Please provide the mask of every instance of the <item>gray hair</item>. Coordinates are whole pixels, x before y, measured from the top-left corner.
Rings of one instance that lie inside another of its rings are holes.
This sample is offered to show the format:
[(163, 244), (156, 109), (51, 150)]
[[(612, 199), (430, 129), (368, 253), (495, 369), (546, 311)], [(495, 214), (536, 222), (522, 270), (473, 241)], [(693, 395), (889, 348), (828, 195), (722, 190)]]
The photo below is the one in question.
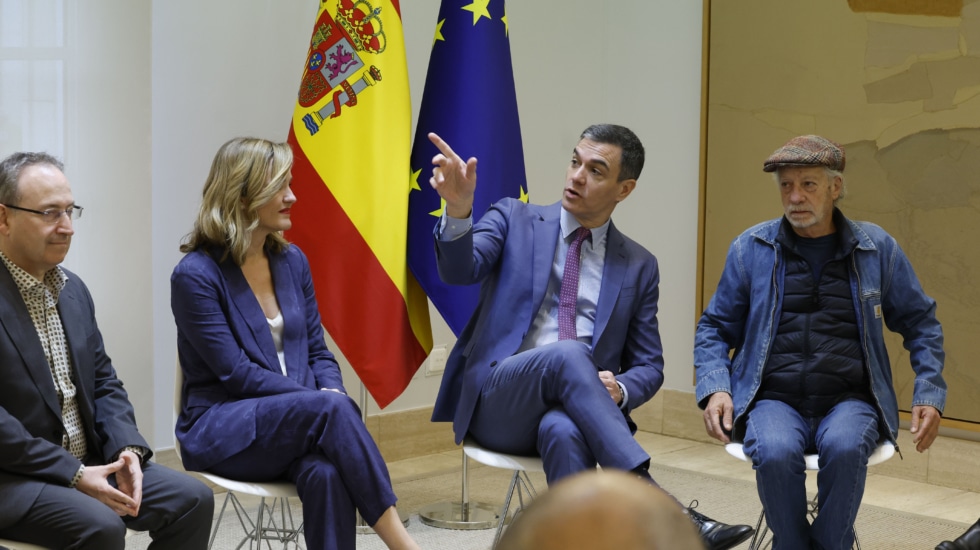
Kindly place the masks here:
[(0, 204), (10, 204), (18, 202), (19, 197), (18, 181), (23, 171), (30, 166), (39, 165), (50, 165), (63, 172), (65, 167), (62, 162), (47, 152), (18, 152), (10, 155), (0, 162)]

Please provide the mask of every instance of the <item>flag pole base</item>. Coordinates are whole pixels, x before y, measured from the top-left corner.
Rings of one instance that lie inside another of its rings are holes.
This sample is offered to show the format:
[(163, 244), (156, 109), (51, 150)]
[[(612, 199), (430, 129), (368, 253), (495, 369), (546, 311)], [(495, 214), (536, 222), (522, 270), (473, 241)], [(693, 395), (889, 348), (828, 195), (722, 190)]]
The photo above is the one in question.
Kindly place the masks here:
[(469, 502), (465, 503), (459, 502), (445, 501), (428, 505), (419, 509), (419, 520), (426, 525), (439, 528), (461, 530), (478, 530), (495, 528), (499, 522), (499, 509), (489, 504), (480, 502)]

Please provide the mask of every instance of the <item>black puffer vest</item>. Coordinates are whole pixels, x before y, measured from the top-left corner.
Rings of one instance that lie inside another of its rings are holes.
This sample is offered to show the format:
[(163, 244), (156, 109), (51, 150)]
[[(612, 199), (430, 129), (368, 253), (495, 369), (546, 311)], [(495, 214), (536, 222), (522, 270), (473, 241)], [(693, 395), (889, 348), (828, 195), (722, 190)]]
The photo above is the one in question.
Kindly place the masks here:
[(839, 401), (853, 396), (872, 403), (867, 372), (865, 368), (850, 285), (848, 263), (854, 244), (849, 234), (842, 235), (835, 256), (823, 266), (818, 283), (814, 281), (813, 271), (804, 258), (797, 253), (792, 230), (784, 226), (780, 236), (785, 267), (782, 309), (776, 334), (757, 398), (784, 401), (806, 417), (822, 417)]

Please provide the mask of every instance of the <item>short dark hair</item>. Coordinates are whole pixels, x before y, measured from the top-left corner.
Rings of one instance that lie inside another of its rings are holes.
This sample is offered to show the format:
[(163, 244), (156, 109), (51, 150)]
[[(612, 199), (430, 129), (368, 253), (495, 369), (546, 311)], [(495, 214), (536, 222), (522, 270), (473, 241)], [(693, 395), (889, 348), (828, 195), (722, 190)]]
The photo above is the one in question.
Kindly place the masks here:
[(19, 198), (18, 180), (24, 169), (36, 165), (50, 165), (63, 172), (65, 167), (62, 162), (47, 152), (18, 152), (12, 154), (0, 162), (0, 204), (7, 204), (16, 203)]
[(623, 126), (612, 124), (597, 124), (588, 127), (582, 133), (579, 139), (588, 139), (592, 141), (619, 146), (622, 150), (620, 171), (618, 181), (638, 178), (643, 168), (645, 157), (644, 147), (638, 137), (629, 129)]

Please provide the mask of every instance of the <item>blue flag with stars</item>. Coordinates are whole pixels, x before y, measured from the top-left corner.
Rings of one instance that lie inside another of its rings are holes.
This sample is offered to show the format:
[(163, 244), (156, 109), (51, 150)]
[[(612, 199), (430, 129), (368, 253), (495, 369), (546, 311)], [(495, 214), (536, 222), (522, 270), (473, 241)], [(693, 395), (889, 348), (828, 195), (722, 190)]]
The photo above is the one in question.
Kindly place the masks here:
[(437, 24), (411, 157), (411, 188), (409, 197), (408, 264), (421, 286), (457, 337), (474, 311), (478, 300), (479, 285), (453, 286), (442, 282), (437, 271), (433, 240), (433, 229), (441, 217), (444, 206), (438, 194), (429, 184), (433, 157), (439, 152), (426, 136), (431, 132), (438, 134), (464, 159), (475, 157), (479, 160), (477, 185), (473, 210), (474, 223), (487, 208), (502, 197), (515, 197), (527, 203), (525, 166), (508, 36), (508, 25), (504, 0), (442, 0)]

